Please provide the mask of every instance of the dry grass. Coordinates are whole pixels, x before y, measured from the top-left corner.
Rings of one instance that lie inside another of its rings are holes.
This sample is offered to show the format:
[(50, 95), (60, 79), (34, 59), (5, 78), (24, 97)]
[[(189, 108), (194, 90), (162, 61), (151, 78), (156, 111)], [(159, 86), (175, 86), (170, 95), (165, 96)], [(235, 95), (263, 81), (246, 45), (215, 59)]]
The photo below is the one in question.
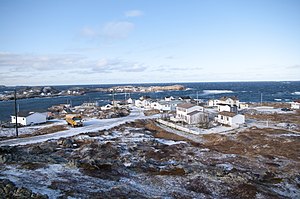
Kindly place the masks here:
[(296, 113), (292, 113), (280, 114), (276, 113), (272, 114), (258, 114), (254, 115), (248, 114), (245, 115), (247, 119), (248, 118), (253, 119), (266, 121), (267, 120), (276, 122), (293, 123), (300, 125), (300, 110), (297, 110)]
[(266, 106), (270, 106), (276, 108), (289, 108), (292, 106), (288, 103), (284, 103), (274, 102), (263, 102), (262, 104), (260, 103), (255, 103), (251, 104), (251, 107), (255, 107)]
[(267, 129), (249, 129), (245, 131), (240, 133), (235, 137), (223, 135), (216, 134), (204, 135), (203, 137), (206, 141), (204, 145), (209, 148), (223, 153), (230, 154), (236, 154), (249, 156), (254, 157), (262, 156), (273, 159), (277, 156), (278, 157), (284, 157), (291, 160), (300, 161), (300, 156), (299, 158), (300, 150), (300, 140), (299, 136), (283, 136), (283, 134), (287, 134), (292, 133), (284, 130), (265, 128)]
[(159, 127), (152, 121), (151, 121), (144, 126), (146, 130), (148, 130), (154, 133), (154, 137), (159, 138), (170, 140), (179, 141), (186, 141), (190, 142), (191, 141), (186, 138), (181, 136), (168, 132), (163, 129)]
[(144, 115), (148, 116), (158, 114), (161, 112), (158, 110), (154, 109), (152, 110), (146, 110), (144, 111)]

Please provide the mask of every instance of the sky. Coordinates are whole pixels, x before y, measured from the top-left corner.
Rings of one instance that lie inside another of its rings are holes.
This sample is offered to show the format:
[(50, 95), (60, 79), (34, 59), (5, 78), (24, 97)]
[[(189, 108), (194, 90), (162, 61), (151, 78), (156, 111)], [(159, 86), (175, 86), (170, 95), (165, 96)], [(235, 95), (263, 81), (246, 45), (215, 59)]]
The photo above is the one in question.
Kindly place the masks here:
[(250, 81), (300, 81), (300, 0), (191, 0), (187, 1), (177, 0), (74, 0), (0, 0), (0, 85), (52, 85), (142, 83)]

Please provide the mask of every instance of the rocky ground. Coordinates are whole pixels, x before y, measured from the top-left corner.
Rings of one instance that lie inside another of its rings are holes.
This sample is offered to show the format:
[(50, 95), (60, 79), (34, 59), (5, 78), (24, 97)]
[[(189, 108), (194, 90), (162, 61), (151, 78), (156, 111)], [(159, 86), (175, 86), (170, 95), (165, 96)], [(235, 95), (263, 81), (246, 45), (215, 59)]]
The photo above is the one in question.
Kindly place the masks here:
[(253, 127), (241, 132), (234, 132), (227, 134), (212, 134), (199, 136), (197, 141), (192, 141), (188, 139), (165, 131), (149, 120), (141, 120), (107, 130), (79, 135), (68, 138), (24, 146), (0, 148), (0, 198), (16, 196), (26, 198), (65, 198), (69, 197), (80, 198), (297, 198), (300, 194), (300, 156), (300, 135), (287, 130), (271, 129), (261, 129)]

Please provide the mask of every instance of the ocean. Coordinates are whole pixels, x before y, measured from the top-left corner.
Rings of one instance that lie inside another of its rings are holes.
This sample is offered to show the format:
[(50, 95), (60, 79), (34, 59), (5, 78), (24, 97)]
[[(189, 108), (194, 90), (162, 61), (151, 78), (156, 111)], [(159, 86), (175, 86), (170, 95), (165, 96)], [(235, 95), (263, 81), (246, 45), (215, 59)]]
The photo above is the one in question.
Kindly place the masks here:
[[(264, 102), (290, 102), (296, 99), (300, 99), (300, 81), (283, 81), (281, 82), (212, 82), (190, 83), (176, 83), (176, 84), (184, 85), (187, 89), (184, 91), (170, 91), (160, 92), (138, 93), (131, 93), (131, 98), (138, 99), (140, 96), (147, 95), (155, 99), (162, 99), (166, 96), (172, 96), (176, 97), (181, 96), (189, 96), (194, 99), (198, 98), (205, 101), (209, 99), (216, 99), (225, 96), (236, 96), (243, 102), (261, 102), (261, 95)], [(112, 99), (112, 94), (105, 92), (96, 92), (94, 93), (90, 93), (80, 96), (69, 96), (46, 98), (34, 98), (18, 100), (19, 110), (23, 112), (31, 111), (40, 112), (44, 112), (53, 105), (66, 103), (71, 101), (73, 106), (79, 105), (85, 102), (92, 102), (97, 100), (102, 105), (109, 103)], [(0, 101), (0, 121), (6, 121), (10, 120), (10, 115), (14, 113), (14, 101)], [(62, 91), (73, 87), (83, 87), (87, 88), (94, 87), (102, 87), (106, 88), (121, 85), (121, 84), (111, 85), (81, 85), (59, 86), (52, 86)], [(136, 86), (157, 86), (174, 85), (175, 83), (163, 83), (159, 84), (129, 84)], [(14, 87), (5, 87), (0, 89), (0, 94), (14, 90)], [(125, 93), (115, 93), (115, 99), (119, 100), (125, 99)]]

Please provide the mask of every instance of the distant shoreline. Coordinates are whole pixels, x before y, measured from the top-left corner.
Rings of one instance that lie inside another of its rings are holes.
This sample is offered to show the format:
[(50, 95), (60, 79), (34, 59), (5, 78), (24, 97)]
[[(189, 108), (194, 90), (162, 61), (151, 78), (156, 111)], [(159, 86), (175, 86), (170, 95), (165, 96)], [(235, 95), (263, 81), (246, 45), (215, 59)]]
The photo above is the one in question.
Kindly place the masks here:
[[(73, 96), (86, 95), (84, 94), (95, 92), (103, 92), (118, 93), (122, 92), (133, 93), (139, 92), (140, 93), (154, 92), (165, 91), (172, 91), (185, 90), (186, 88), (182, 85), (178, 85), (156, 86), (147, 86), (149, 87), (141, 86), (136, 86), (128, 85), (126, 86), (115, 86), (107, 88), (99, 87), (92, 88), (86, 87), (75, 87), (65, 90), (59, 90), (53, 87), (49, 86), (43, 87), (39, 86), (33, 87), (27, 87), (17, 90), (17, 99), (41, 98), (50, 97)], [(0, 101), (7, 101), (14, 100), (14, 92), (9, 93), (0, 95)]]

